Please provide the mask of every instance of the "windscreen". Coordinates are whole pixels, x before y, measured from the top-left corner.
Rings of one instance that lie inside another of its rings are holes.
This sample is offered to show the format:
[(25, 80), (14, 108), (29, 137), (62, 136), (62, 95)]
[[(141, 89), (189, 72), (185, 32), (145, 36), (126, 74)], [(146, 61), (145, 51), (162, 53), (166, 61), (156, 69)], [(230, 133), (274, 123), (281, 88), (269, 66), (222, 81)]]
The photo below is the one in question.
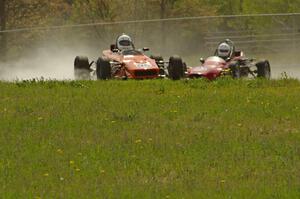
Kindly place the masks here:
[(121, 54), (126, 55), (143, 55), (143, 53), (139, 51), (135, 50), (126, 50), (121, 52), (123, 53)]

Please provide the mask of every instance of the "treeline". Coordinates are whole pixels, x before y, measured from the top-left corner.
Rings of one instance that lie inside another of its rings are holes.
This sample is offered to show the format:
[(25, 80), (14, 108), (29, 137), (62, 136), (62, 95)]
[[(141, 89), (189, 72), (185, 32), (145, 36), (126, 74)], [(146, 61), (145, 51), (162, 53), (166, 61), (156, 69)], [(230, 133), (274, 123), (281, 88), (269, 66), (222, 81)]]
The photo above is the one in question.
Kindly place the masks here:
[(241, 14), (268, 13), (277, 13), (296, 12), (300, 11), (300, 0), (270, 0), (266, 1), (256, 0), (229, 0), (225, 1), (217, 0), (147, 0), (143, 1), (137, 0), (53, 0), (49, 1), (39, 0), (0, 0), (0, 10), (1, 30), (5, 29), (18, 28), (26, 26), (59, 25), (69, 23), (81, 23), (95, 21), (119, 21), (124, 20), (147, 19), (191, 16)]
[[(49, 1), (41, 0), (0, 0), (0, 30), (6, 30), (27, 27), (43, 26), (64, 25), (83, 23), (121, 21), (132, 20), (165, 18), (176, 17), (199, 16), (224, 15), (265, 13), (277, 13), (300, 12), (300, 0), (270, 0), (266, 1), (256, 0), (229, 0), (225, 1), (221, 0), (139, 0), (53, 0)], [(243, 21), (239, 23), (227, 23), (226, 27), (238, 27), (242, 25), (250, 28), (254, 28), (263, 24), (270, 24), (269, 21), (264, 21), (264, 19), (259, 19), (256, 21)], [(7, 52), (7, 34), (0, 33), (0, 54), (3, 55)], [(25, 38), (27, 40), (33, 37), (29, 34), (22, 34), (14, 37), (11, 43), (16, 42)], [(283, 20), (282, 23), (288, 23)], [(203, 25), (202, 29), (207, 27)]]

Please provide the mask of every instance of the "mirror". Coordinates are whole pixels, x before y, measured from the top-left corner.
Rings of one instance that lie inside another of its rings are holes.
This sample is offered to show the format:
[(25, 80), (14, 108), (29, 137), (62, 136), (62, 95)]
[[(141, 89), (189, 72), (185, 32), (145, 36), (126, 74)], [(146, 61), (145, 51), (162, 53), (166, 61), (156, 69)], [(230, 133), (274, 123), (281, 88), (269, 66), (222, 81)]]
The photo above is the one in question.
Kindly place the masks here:
[(203, 65), (205, 61), (204, 58), (200, 58), (200, 61)]
[(113, 50), (117, 48), (115, 44), (111, 44), (110, 47), (110, 49), (113, 53)]
[(144, 47), (143, 49), (144, 53), (145, 51), (149, 51), (150, 49), (148, 47)]

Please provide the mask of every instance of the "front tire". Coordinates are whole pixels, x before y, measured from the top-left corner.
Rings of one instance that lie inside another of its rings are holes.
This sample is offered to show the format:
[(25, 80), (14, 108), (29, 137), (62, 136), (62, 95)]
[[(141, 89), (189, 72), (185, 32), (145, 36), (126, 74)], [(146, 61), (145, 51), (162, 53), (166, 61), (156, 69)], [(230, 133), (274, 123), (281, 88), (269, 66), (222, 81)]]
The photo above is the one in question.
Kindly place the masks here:
[(270, 66), (269, 61), (265, 60), (266, 61), (263, 61), (256, 63), (257, 71), (257, 77), (260, 78), (270, 79), (271, 77), (271, 70)]
[(102, 80), (110, 79), (111, 77), (111, 66), (109, 60), (108, 60), (104, 58), (99, 58), (96, 64), (96, 71), (97, 79)]
[(90, 66), (89, 62), (88, 57), (82, 56), (77, 56), (74, 61), (74, 75), (76, 80), (89, 80), (90, 78)]
[(169, 58), (168, 74), (170, 79), (174, 80), (178, 80), (184, 77), (184, 64), (182, 60), (179, 56), (173, 56)]

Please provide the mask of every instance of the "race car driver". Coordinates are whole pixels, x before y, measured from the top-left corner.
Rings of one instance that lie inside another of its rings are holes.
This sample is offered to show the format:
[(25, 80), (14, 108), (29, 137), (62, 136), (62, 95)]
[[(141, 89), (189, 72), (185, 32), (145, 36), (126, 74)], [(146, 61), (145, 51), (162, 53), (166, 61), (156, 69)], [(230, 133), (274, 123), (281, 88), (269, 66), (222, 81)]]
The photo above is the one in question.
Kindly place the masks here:
[(116, 48), (120, 51), (130, 50), (134, 50), (135, 48), (133, 42), (133, 41), (130, 36), (127, 35), (123, 33), (122, 35), (118, 36), (117, 40), (116, 41)]
[(228, 62), (229, 61), (233, 58), (235, 50), (235, 48), (234, 44), (231, 40), (227, 39), (226, 40), (220, 43), (217, 48), (216, 51), (215, 55), (223, 59)]

